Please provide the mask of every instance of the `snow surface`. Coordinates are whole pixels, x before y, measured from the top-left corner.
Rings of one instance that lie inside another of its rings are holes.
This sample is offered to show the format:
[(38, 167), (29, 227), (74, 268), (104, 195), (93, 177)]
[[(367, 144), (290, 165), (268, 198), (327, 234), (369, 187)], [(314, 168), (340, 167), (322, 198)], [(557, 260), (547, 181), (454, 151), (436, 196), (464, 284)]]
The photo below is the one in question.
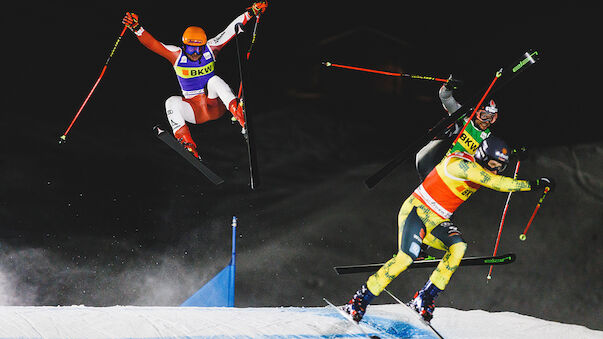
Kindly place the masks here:
[[(436, 338), (427, 328), (418, 321), (416, 314), (396, 304), (390, 305), (370, 305), (361, 327), (352, 324), (331, 307), (231, 308), (169, 307), (149, 307), (127, 306), (99, 307), (74, 306), (64, 307), (44, 307), (22, 306), (0, 307), (0, 338), (298, 338), (360, 338), (370, 336), (382, 338)], [(603, 338), (603, 331), (595, 331), (582, 326), (553, 322), (509, 312), (492, 313), (480, 310), (464, 311), (448, 308), (438, 308), (432, 324), (446, 338)]]

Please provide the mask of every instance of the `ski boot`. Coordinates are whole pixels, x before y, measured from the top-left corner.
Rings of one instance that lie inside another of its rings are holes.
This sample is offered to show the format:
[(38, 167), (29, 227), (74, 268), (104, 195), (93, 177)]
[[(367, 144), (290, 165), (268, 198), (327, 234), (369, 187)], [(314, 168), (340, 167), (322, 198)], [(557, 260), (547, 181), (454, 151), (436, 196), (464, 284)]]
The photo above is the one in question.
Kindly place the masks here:
[(363, 317), (366, 311), (366, 308), (375, 297), (375, 295), (369, 291), (365, 284), (363, 284), (360, 289), (356, 292), (350, 301), (342, 307), (342, 310), (350, 315), (354, 321), (359, 322)]
[(196, 159), (202, 160), (198, 153), (196, 149), (196, 145), (191, 136), (189, 128), (186, 125), (175, 131), (174, 136), (183, 147), (193, 155)]
[(228, 108), (229, 110), (232, 114), (233, 115), (232, 120), (234, 121), (238, 121), (242, 128), (244, 129), (245, 127), (245, 120), (243, 110), (243, 102), (239, 100), (241, 99), (236, 98), (230, 101)]
[(425, 286), (420, 290), (415, 293), (414, 297), (408, 304), (411, 308), (415, 310), (425, 321), (429, 323), (433, 317), (433, 314), (435, 307), (434, 301), (438, 295), (442, 290), (436, 287), (429, 279)]

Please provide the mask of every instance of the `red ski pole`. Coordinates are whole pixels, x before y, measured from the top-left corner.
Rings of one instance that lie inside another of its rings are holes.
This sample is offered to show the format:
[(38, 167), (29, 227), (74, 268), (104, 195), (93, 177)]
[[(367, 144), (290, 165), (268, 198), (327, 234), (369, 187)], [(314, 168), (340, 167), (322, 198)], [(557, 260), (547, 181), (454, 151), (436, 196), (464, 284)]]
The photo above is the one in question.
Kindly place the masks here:
[(551, 188), (547, 186), (544, 190), (543, 194), (540, 198), (537, 205), (534, 210), (529, 220), (527, 225), (522, 234), (520, 234), (519, 238), (522, 242), (526, 240), (526, 234), (532, 223), (536, 214), (541, 206), (547, 194), (551, 189)]
[[(512, 193), (513, 192), (509, 192), (504, 208), (500, 223), (497, 237), (493, 253), (493, 256), (496, 256), (501, 236), (504, 223), (510, 200)], [(520, 162), (518, 159), (515, 169), (514, 175), (514, 179), (516, 179), (518, 174), (518, 171), (520, 166)], [(487, 276), (487, 280), (491, 280), (492, 276), (491, 276), (493, 269), (494, 265), (490, 265), (489, 271)]]
[(452, 144), (455, 145), (458, 140), (463, 133), (466, 128), (475, 115), (477, 111), (485, 99), (488, 95), (495, 83), (502, 74), (503, 69), (501, 68), (496, 74), (494, 78), (484, 94), (478, 103), (474, 108), (472, 113), (463, 127), (457, 136)]
[[(337, 64), (326, 61), (321, 63), (327, 67), (332, 67), (353, 70), (365, 72), (369, 73), (373, 73), (391, 76), (404, 77), (415, 79), (427, 80), (447, 83), (449, 79), (440, 78), (429, 76), (420, 75), (403, 73), (399, 73), (384, 71), (365, 68), (360, 67)], [(460, 80), (454, 80), (458, 82)]]
[(59, 144), (62, 144), (66, 142), (66, 137), (75, 122), (78, 118), (83, 109), (86, 104), (102, 78), (108, 66), (109, 62), (116, 50), (118, 45), (126, 30), (127, 26), (124, 26), (113, 47), (104, 65), (98, 78), (94, 84), (91, 90), (80, 107), (75, 116), (68, 127), (59, 140)]

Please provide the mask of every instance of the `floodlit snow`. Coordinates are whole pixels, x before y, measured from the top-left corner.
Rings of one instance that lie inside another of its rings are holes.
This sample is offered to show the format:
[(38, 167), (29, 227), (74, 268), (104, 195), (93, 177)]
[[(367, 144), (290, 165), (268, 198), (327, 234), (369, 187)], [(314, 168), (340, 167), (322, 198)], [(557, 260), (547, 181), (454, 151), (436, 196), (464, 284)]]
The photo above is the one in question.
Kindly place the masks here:
[[(268, 308), (209, 308), (187, 307), (144, 307), (130, 306), (96, 307), (75, 306), (63, 307), (0, 307), (0, 338), (207, 338), (360, 338), (371, 336), (382, 338), (437, 338), (418, 321), (415, 314), (397, 304), (389, 305), (371, 305), (361, 327), (352, 324), (331, 307), (300, 308), (296, 307)], [(509, 312), (492, 313), (480, 310), (462, 311), (450, 308), (438, 308), (432, 323), (445, 338), (603, 338), (603, 331), (597, 331), (581, 326), (548, 321)]]

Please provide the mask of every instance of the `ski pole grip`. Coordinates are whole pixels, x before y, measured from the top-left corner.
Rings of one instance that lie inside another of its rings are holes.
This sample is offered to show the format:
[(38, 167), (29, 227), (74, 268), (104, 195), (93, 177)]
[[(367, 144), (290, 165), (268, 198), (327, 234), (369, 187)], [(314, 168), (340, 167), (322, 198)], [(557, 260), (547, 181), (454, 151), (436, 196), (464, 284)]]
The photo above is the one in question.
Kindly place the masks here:
[(544, 189), (543, 193), (539, 200), (538, 205), (542, 205), (542, 204), (544, 200), (547, 195), (552, 189), (550, 186), (546, 186)]

